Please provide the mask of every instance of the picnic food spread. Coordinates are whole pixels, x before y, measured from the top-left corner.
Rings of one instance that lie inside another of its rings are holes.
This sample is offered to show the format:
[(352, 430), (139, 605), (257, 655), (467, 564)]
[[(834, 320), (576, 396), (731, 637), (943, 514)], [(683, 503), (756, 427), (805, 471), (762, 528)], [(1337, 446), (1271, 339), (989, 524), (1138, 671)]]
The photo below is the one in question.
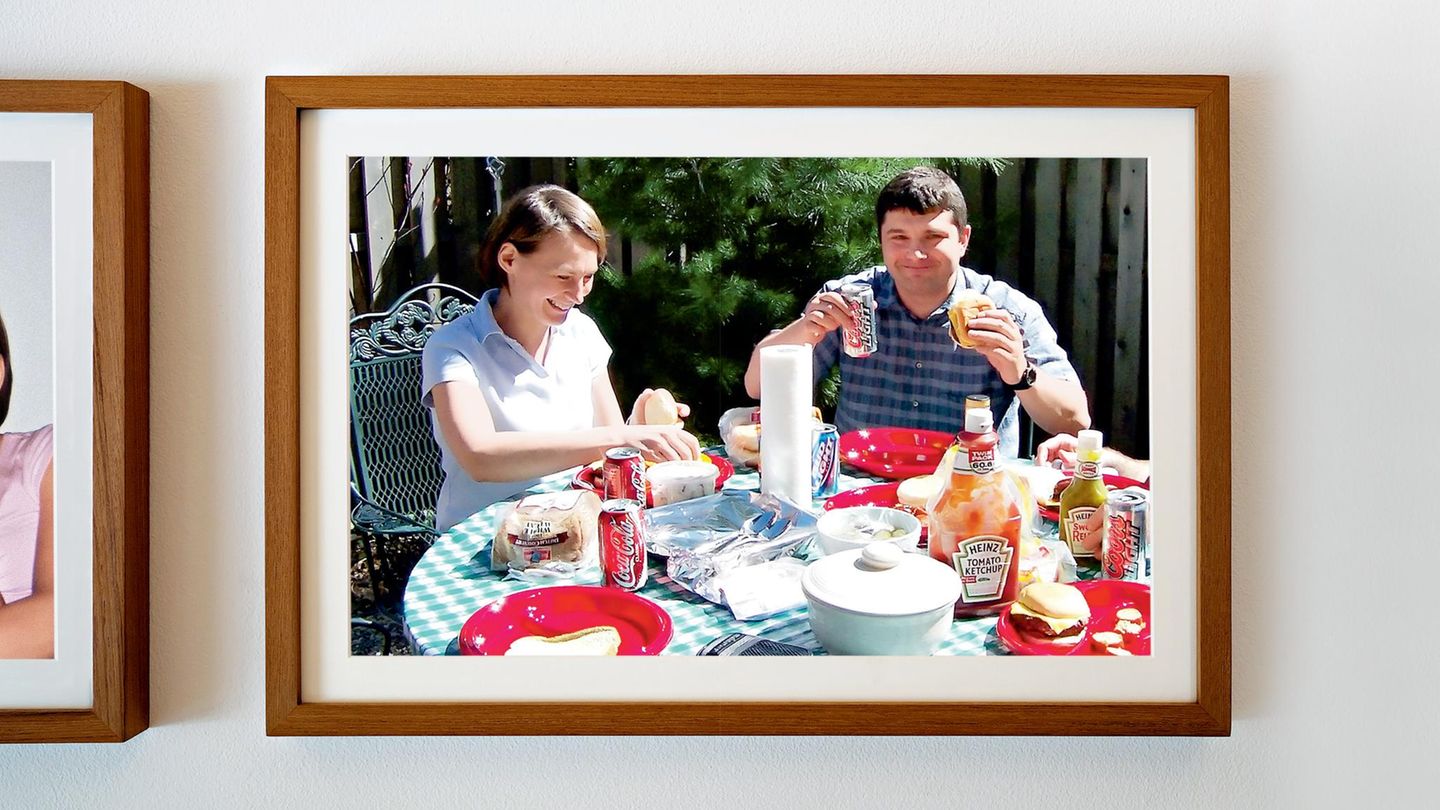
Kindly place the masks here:
[[(1082, 439), (1082, 469), (1056, 487), (1062, 520), (1053, 540), (1035, 534), (1037, 500), (1027, 494), (1041, 476), (1032, 477), (997, 459), (998, 439), (987, 401), (967, 403), (964, 427), (949, 445), (888, 427), (873, 429), (896, 483), (842, 489), (819, 519), (798, 519), (813, 506), (719, 488), (721, 455), (697, 462), (648, 463), (632, 448), (614, 448), (574, 477), (575, 490), (531, 494), (501, 508), (489, 553), (491, 570), (540, 587), (498, 601), (569, 590), (608, 592), (632, 600), (598, 607), (587, 602), (582, 614), (551, 613), (546, 622), (513, 621), (509, 635), (477, 632), (462, 636), (462, 652), (496, 655), (656, 655), (669, 640), (636, 642), (622, 611), (639, 609), (668, 624), (675, 593), (687, 592), (731, 612), (740, 623), (792, 615), (800, 616), (809, 646), (790, 635), (768, 636), (763, 624), (740, 624), (696, 641), (691, 651), (729, 649), (739, 637), (747, 654), (930, 655), (963, 623), (989, 620), (1002, 648), (1021, 655), (1149, 655), (1149, 500), (1145, 489), (1109, 490), (1098, 469), (1098, 437)], [(820, 469), (840, 442), (816, 414), (812, 451), (812, 483), (815, 502), (831, 499), (838, 476)], [(738, 409), (721, 428), (728, 444), (759, 440), (758, 409)], [(1078, 570), (1063, 530), (1070, 515), (1070, 538), (1095, 555), (1085, 571), (1111, 579), (1070, 584)], [(923, 469), (941, 459), (932, 473), (904, 476), (924, 456)], [(655, 576), (648, 552), (667, 555)], [(486, 603), (470, 617), (477, 620), (499, 609)], [(733, 518), (711, 519), (739, 505)], [(665, 536), (660, 552), (651, 537)]]

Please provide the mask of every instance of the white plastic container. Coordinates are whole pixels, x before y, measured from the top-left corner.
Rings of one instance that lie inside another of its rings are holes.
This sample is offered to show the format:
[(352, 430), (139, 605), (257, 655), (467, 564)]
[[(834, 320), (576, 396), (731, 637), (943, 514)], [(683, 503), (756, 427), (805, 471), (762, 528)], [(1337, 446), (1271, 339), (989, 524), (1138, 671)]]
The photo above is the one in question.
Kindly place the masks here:
[(907, 554), (893, 543), (873, 542), (858, 550), (845, 551), (823, 558), (808, 566), (801, 580), (814, 636), (829, 653), (839, 655), (931, 655), (949, 632), (955, 603), (962, 587), (955, 569), (921, 554)]
[(719, 470), (716, 466), (704, 461), (682, 461), (661, 462), (651, 467), (646, 472), (651, 495), (651, 505), (656, 507), (714, 494)]

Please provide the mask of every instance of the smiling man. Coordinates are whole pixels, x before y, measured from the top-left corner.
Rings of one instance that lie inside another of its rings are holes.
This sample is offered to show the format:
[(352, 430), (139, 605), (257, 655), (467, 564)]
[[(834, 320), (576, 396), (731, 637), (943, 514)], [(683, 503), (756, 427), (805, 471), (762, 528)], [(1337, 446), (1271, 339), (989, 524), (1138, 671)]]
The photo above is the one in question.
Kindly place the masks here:
[[(896, 177), (882, 191), (876, 203), (876, 220), (885, 265), (828, 282), (807, 303), (801, 316), (758, 343), (745, 375), (747, 393), (760, 397), (759, 347), (778, 344), (804, 344), (814, 346), (814, 380), (821, 381), (838, 361), (842, 383), (834, 422), (842, 433), (868, 427), (898, 426), (955, 432), (961, 427), (966, 395), (989, 395), (1003, 455), (1013, 458), (1019, 450), (1018, 408), (1022, 405), (1037, 425), (1050, 433), (1074, 432), (1090, 426), (1086, 395), (1040, 304), (1005, 283), (960, 265), (971, 235), (964, 198), (952, 177), (937, 169), (919, 166)], [(839, 288), (852, 283), (869, 284), (875, 296), (878, 350), (862, 359), (844, 353), (841, 328), (854, 323)], [(949, 336), (947, 310), (961, 290), (984, 292), (997, 308), (969, 321), (968, 334), (977, 348), (960, 348)]]

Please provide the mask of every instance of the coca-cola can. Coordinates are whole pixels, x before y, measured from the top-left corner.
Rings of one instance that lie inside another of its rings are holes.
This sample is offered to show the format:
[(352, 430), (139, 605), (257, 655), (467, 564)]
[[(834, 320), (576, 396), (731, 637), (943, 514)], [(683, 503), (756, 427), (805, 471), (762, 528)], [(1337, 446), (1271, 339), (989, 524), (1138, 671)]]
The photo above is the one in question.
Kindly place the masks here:
[(610, 499), (602, 502), (598, 525), (599, 531), (599, 552), (603, 585), (627, 591), (637, 591), (646, 584), (648, 572), (646, 561), (646, 529), (642, 503), (633, 499)]
[(842, 328), (844, 348), (847, 355), (857, 358), (866, 358), (878, 350), (877, 307), (873, 290), (870, 285), (861, 283), (849, 283), (840, 287), (840, 293), (846, 302), (856, 326)]
[(839, 435), (837, 427), (832, 424), (817, 424), (813, 430), (812, 459), (812, 498), (827, 498), (838, 493), (839, 445)]
[(1149, 492), (1137, 486), (1111, 491), (1108, 498), (1106, 530), (1102, 539), (1101, 559), (1102, 573), (1105, 578), (1138, 581), (1149, 581), (1151, 560), (1149, 511)]
[(642, 505), (647, 503), (648, 486), (645, 474), (645, 462), (639, 450), (631, 447), (618, 447), (606, 451), (602, 470), (603, 490), (602, 497), (608, 499), (631, 499), (639, 501)]

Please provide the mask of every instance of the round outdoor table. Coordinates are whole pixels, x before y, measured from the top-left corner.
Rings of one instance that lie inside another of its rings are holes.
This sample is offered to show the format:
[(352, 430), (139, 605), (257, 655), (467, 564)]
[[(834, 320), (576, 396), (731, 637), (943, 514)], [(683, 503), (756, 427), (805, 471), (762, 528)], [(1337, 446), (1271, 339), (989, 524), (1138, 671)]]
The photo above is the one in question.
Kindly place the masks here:
[[(476, 610), (494, 600), (542, 585), (535, 582), (505, 578), (503, 573), (490, 571), (489, 547), (506, 508), (514, 500), (492, 504), (441, 535), (415, 566), (408, 582), (403, 605), (407, 634), (415, 651), (424, 655), (456, 654), (459, 630)], [(665, 560), (653, 554), (649, 556), (649, 581), (638, 593), (663, 607), (672, 618), (674, 635), (663, 655), (695, 655), (706, 643), (736, 631), (803, 647), (823, 656), (824, 652), (812, 634), (805, 606), (755, 621), (737, 621), (726, 606), (714, 604), (682, 588), (665, 573)], [(990, 655), (1007, 653), (995, 633), (996, 616), (956, 619), (936, 655)], [(563, 490), (569, 486), (576, 472), (573, 468), (544, 478), (523, 494)], [(739, 467), (723, 488), (727, 491), (758, 491), (759, 474)], [(841, 469), (840, 490), (876, 483), (878, 479), (848, 475)], [(554, 584), (595, 584), (600, 581), (597, 567), (586, 576)], [(706, 449), (707, 454), (722, 455), (721, 449)]]

